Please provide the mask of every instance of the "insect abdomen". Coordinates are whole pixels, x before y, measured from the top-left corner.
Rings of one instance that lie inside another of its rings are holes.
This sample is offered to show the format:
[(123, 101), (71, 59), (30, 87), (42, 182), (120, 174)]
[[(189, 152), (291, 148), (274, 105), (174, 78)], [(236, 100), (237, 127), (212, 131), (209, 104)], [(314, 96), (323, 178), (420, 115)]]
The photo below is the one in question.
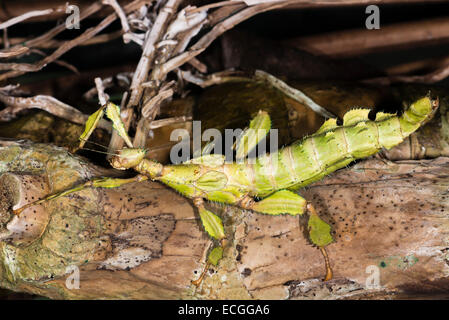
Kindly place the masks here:
[(369, 109), (358, 109), (349, 111), (344, 117), (342, 126), (337, 126), (336, 119), (328, 119), (316, 133), (276, 152), (258, 157), (255, 164), (208, 164), (213, 166), (207, 169), (202, 165), (185, 164), (176, 166), (165, 166), (164, 170), (152, 163), (143, 163), (138, 171), (151, 176), (169, 185), (189, 197), (201, 196), (216, 201), (230, 203), (237, 203), (246, 193), (263, 197), (281, 189), (295, 189), (310, 184), (339, 169), (344, 167), (354, 160), (371, 156), (383, 148), (390, 148), (397, 145), (429, 119), (437, 105), (436, 101), (432, 101), (428, 97), (417, 101), (400, 117), (390, 114), (378, 113), (375, 122), (368, 119)]
[(257, 184), (255, 189), (262, 194), (269, 194), (271, 181), (272, 191), (287, 188), (295, 189), (309, 184), (322, 178), (328, 174), (346, 166), (352, 161), (373, 155), (383, 148), (389, 149), (399, 144), (408, 136), (415, 131), (426, 121), (430, 118), (437, 106), (438, 102), (427, 97), (419, 100), (413, 104), (400, 117), (390, 114), (378, 113), (375, 121), (368, 120), (369, 109), (360, 109), (352, 110), (345, 115), (343, 126), (337, 126), (335, 119), (329, 119), (316, 134), (310, 136), (298, 142), (275, 153), (261, 157), (255, 167), (256, 178)]

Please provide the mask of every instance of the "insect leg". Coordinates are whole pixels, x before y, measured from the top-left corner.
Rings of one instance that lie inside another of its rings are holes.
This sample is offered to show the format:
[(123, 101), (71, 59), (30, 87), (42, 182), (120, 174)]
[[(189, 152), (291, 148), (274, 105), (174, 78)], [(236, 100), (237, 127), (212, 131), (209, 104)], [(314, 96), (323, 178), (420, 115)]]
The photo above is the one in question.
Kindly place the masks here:
[(250, 121), (249, 127), (246, 128), (238, 138), (234, 147), (236, 151), (236, 159), (239, 160), (244, 159), (265, 137), (269, 133), (271, 126), (271, 119), (268, 113), (264, 111), (259, 110), (258, 114)]
[(326, 275), (324, 281), (328, 281), (332, 279), (333, 275), (332, 269), (330, 265), (329, 259), (325, 247), (334, 241), (330, 233), (331, 227), (318, 216), (315, 209), (311, 203), (307, 203), (307, 209), (309, 213), (308, 227), (309, 231), (309, 236), (312, 243), (318, 246), (323, 256), (325, 261), (326, 271)]
[(242, 202), (241, 204), (244, 208), (256, 211), (260, 213), (273, 215), (286, 214), (295, 215), (300, 214), (302, 215), (306, 210), (306, 200), (299, 195), (291, 191), (287, 190), (280, 190), (267, 197), (262, 200), (257, 202), (253, 201)]
[(85, 124), (85, 128), (79, 139), (80, 141), (79, 146), (75, 147), (72, 148), (72, 152), (75, 153), (78, 149), (82, 149), (92, 133), (97, 126), (99, 121), (100, 121), (104, 114), (105, 105), (101, 107), (101, 108), (94, 113), (88, 117), (88, 119)]
[[(260, 110), (259, 111), (256, 116), (250, 121), (249, 126), (244, 129), (242, 133), (238, 136), (233, 148), (236, 152), (236, 160), (238, 161), (242, 160), (247, 157), (250, 152), (262, 141), (269, 132), (271, 127), (271, 119), (269, 115), (266, 111)], [(215, 147), (215, 142), (213, 141), (206, 144), (201, 151), (201, 155), (209, 155)]]
[(37, 200), (29, 203), (21, 207), (14, 210), (13, 211), (14, 214), (19, 215), (24, 210), (32, 206), (44, 203), (51, 200), (79, 191), (83, 190), (87, 188), (116, 188), (128, 183), (143, 181), (148, 179), (148, 177), (143, 175), (138, 175), (134, 177), (126, 179), (116, 178), (97, 178), (75, 186), (72, 188), (59, 192), (50, 195), (42, 199)]
[(304, 198), (288, 190), (281, 190), (274, 193), (261, 201), (255, 202), (252, 198), (248, 197), (241, 201), (240, 206), (246, 209), (253, 210), (260, 213), (273, 215), (286, 214), (294, 215), (301, 214), (301, 215), (307, 210), (309, 213), (308, 228), (310, 241), (319, 248), (324, 257), (326, 269), (326, 275), (324, 281), (332, 280), (333, 274), (325, 247), (333, 241), (333, 239), (330, 233), (331, 227), (319, 217), (312, 204), (308, 203)]
[(213, 248), (208, 255), (206, 266), (204, 268), (199, 278), (196, 280), (191, 281), (191, 283), (197, 287), (200, 285), (205, 276), (207, 271), (211, 265), (217, 266), (219, 262), (222, 258), (223, 252), (223, 246), (220, 245)]
[(207, 271), (211, 265), (217, 266), (222, 257), (224, 241), (225, 237), (223, 225), (221, 218), (216, 215), (204, 207), (204, 200), (201, 198), (193, 198), (194, 205), (198, 208), (202, 224), (206, 231), (211, 237), (219, 242), (219, 245), (213, 248), (208, 255), (206, 266), (198, 279), (191, 282), (197, 287), (200, 285)]
[(97, 126), (99, 121), (102, 119), (104, 114), (113, 122), (113, 128), (124, 140), (129, 148), (133, 147), (130, 139), (126, 131), (120, 115), (120, 108), (116, 105), (109, 101), (107, 104), (100, 107), (96, 112), (89, 116), (85, 124), (85, 128), (79, 139), (80, 143), (78, 147), (72, 148), (72, 152), (82, 149), (85, 143), (89, 138), (92, 133)]
[(301, 91), (286, 84), (286, 83), (270, 74), (260, 70), (256, 70), (255, 75), (256, 79), (261, 79), (267, 82), (287, 96), (299, 102), (305, 106), (312, 110), (316, 113), (326, 118), (337, 118), (334, 114), (319, 105), (307, 96)]

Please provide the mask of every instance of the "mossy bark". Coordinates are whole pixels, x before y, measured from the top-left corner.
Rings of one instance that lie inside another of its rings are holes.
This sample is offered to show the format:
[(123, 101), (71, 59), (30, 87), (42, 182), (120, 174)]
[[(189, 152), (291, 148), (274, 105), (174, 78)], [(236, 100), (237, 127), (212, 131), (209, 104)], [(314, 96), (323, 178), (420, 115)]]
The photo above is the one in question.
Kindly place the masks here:
[[(313, 203), (320, 215), (333, 226), (335, 242), (327, 247), (336, 278), (329, 282), (322, 282), (325, 271), (320, 251), (309, 243), (306, 231), (306, 220), (300, 217), (259, 215), (229, 207), (209, 207), (224, 218), (228, 243), (218, 269), (210, 270), (201, 287), (196, 290), (190, 283), (202, 270), (211, 241), (201, 227), (198, 214), (188, 200), (160, 184), (149, 182), (134, 183), (115, 189), (87, 189), (30, 209), (18, 219), (11, 216), (11, 208), (99, 176), (117, 176), (117, 172), (102, 169), (56, 146), (13, 140), (0, 140), (0, 286), (17, 291), (39, 294), (57, 299), (185, 299), (208, 298), (239, 299), (263, 298), (284, 299), (409, 297), (414, 293), (444, 294), (448, 292), (448, 224), (449, 150), (448, 100), (444, 89), (430, 88), (432, 94), (440, 97), (440, 108), (434, 119), (397, 147), (374, 159), (362, 161), (300, 191), (301, 195)], [(281, 129), (279, 145), (287, 144), (317, 130), (324, 119), (301, 104), (262, 84), (245, 82), (240, 84), (228, 84), (207, 90), (194, 102), (190, 98), (185, 105), (178, 99), (176, 110), (196, 110), (195, 120), (202, 120), (202, 129), (245, 127), (251, 114), (261, 109), (271, 111), (274, 126)], [(383, 89), (360, 86), (301, 82), (293, 85), (303, 91), (317, 103), (341, 117), (350, 108), (379, 106), (386, 111), (396, 111), (388, 107), (406, 105), (427, 93), (429, 88), (411, 86)], [(46, 114), (40, 113), (33, 117), (2, 127), (10, 136), (67, 145), (75, 141), (82, 127), (63, 124), (56, 126), (55, 119)], [(171, 126), (156, 132), (151, 148), (160, 159), (167, 159), (167, 142)], [(377, 266), (380, 271), (380, 289), (367, 289), (368, 266)], [(73, 265), (80, 269), (80, 289), (69, 289), (65, 282), (73, 275)], [(57, 135), (68, 131), (71, 140)], [(191, 123), (174, 125), (191, 129)], [(99, 142), (108, 137), (100, 132)], [(46, 134), (39, 129), (43, 122)]]
[[(57, 299), (192, 299), (200, 298), (247, 299), (382, 298), (409, 295), (416, 292), (438, 294), (449, 292), (448, 279), (449, 218), (448, 214), (449, 159), (442, 157), (430, 160), (392, 162), (374, 159), (361, 162), (350, 168), (342, 170), (302, 191), (302, 195), (314, 204), (321, 217), (333, 225), (335, 242), (327, 247), (335, 276), (331, 282), (321, 282), (325, 270), (321, 253), (307, 241), (305, 219), (291, 216), (271, 216), (245, 212), (230, 207), (212, 208), (224, 218), (228, 241), (220, 267), (209, 271), (201, 287), (197, 289), (189, 282), (197, 278), (204, 265), (207, 251), (211, 242), (200, 225), (198, 215), (188, 200), (159, 184), (151, 182), (132, 183), (115, 189), (87, 189), (30, 209), (18, 218), (10, 216), (11, 207), (47, 193), (63, 189), (93, 177), (111, 175), (62, 149), (50, 145), (11, 141), (3, 141), (0, 151), (0, 194), (2, 198), (1, 215), (0, 286), (14, 290), (38, 294)], [(366, 287), (369, 265), (379, 268), (380, 287), (372, 290)], [(80, 270), (80, 289), (70, 289), (66, 282), (74, 274), (66, 268), (75, 266)]]

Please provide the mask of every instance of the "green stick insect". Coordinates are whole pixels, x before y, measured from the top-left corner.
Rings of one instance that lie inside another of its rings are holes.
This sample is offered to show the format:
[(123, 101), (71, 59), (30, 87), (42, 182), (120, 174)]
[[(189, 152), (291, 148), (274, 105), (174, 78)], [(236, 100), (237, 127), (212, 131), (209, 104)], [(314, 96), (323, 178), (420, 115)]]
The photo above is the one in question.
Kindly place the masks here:
[[(145, 157), (147, 150), (133, 147), (121, 120), (119, 107), (109, 102), (88, 118), (85, 130), (80, 138), (82, 147), (104, 114), (113, 121), (113, 127), (125, 141), (128, 147), (118, 151), (110, 160), (112, 167), (120, 170), (133, 169), (139, 173), (136, 177), (128, 179), (102, 178), (89, 181), (73, 188), (31, 203), (15, 210), (18, 215), (24, 208), (89, 187), (114, 188), (130, 182), (141, 181), (149, 179), (161, 182), (191, 199), (198, 210), (204, 229), (215, 242), (215, 246), (208, 254), (206, 271), (211, 264), (216, 266), (222, 257), (226, 237), (221, 218), (205, 208), (205, 201), (212, 201), (234, 206), (264, 214), (274, 215), (287, 214), (295, 216), (308, 212), (308, 230), (311, 243), (319, 247), (324, 257), (326, 269), (325, 281), (332, 279), (332, 271), (325, 247), (332, 242), (331, 227), (318, 216), (312, 204), (293, 191), (316, 181), (356, 160), (370, 156), (384, 148), (389, 149), (397, 145), (431, 118), (438, 106), (438, 100), (425, 97), (414, 102), (401, 116), (379, 112), (374, 120), (368, 119), (369, 109), (354, 109), (344, 115), (342, 125), (337, 125), (337, 119), (328, 119), (317, 132), (277, 151), (259, 156), (251, 163), (245, 161), (226, 163), (224, 156), (215, 154), (205, 155), (180, 164), (164, 165)], [(244, 158), (268, 132), (271, 126), (270, 118), (266, 112), (260, 111), (243, 133), (236, 147), (237, 158)], [(191, 283), (199, 286), (205, 274), (204, 270), (200, 277)]]

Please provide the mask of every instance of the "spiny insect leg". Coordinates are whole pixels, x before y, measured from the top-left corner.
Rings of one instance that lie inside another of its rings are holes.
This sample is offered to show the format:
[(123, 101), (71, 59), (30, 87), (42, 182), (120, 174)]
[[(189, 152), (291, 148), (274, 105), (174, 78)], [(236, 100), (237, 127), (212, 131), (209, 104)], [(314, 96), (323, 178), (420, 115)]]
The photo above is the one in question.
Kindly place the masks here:
[(333, 276), (333, 272), (331, 267), (327, 252), (325, 248), (326, 247), (319, 247), (320, 250), (325, 260), (326, 271), (326, 275), (323, 281), (327, 281), (332, 280)]
[(107, 104), (100, 107), (96, 112), (89, 116), (89, 117), (85, 124), (85, 128), (79, 139), (80, 139), (80, 143), (78, 147), (73, 147), (71, 152), (76, 152), (78, 149), (82, 149), (85, 143), (89, 138), (92, 133), (95, 129), (105, 113), (108, 118), (113, 122), (113, 127), (121, 137), (122, 137), (129, 148), (132, 148), (133, 146), (129, 137), (126, 131), (122, 120), (120, 114), (120, 108), (116, 105), (109, 101)]
[(307, 210), (309, 213), (308, 228), (310, 241), (319, 248), (325, 260), (326, 274), (324, 281), (332, 280), (333, 274), (325, 247), (333, 241), (331, 234), (330, 235), (331, 228), (327, 223), (320, 219), (312, 204), (309, 203), (303, 198), (297, 194), (288, 190), (279, 190), (261, 201), (256, 202), (248, 196), (243, 199), (240, 203), (241, 208), (250, 209), (260, 213), (273, 215), (286, 214), (294, 215), (301, 214), (301, 215)]
[(75, 186), (72, 188), (59, 192), (50, 195), (42, 199), (37, 200), (29, 203), (17, 209), (13, 210), (14, 215), (19, 215), (25, 209), (35, 205), (41, 204), (54, 199), (79, 191), (83, 190), (87, 188), (116, 188), (128, 183), (143, 181), (148, 179), (148, 177), (143, 175), (138, 175), (134, 177), (126, 179), (116, 178), (97, 178)]
[(307, 209), (309, 213), (308, 227), (309, 231), (309, 236), (312, 243), (318, 246), (323, 256), (325, 261), (326, 271), (326, 275), (323, 281), (328, 281), (332, 279), (333, 275), (332, 269), (329, 260), (327, 252), (325, 248), (327, 245), (333, 242), (333, 239), (330, 233), (331, 227), (318, 216), (315, 209), (311, 203), (307, 203)]
[(299, 195), (291, 191), (287, 190), (280, 190), (267, 197), (260, 201), (256, 202), (253, 201), (246, 204), (246, 209), (250, 209), (264, 214), (269, 214), (273, 215), (286, 214), (295, 215), (304, 213), (306, 209), (306, 200)]
[(204, 207), (204, 200), (201, 198), (194, 198), (193, 201), (199, 212), (202, 224), (208, 234), (215, 240), (219, 241), (220, 244), (213, 248), (208, 255), (207, 262), (200, 276), (197, 280), (191, 281), (191, 283), (197, 287), (200, 285), (207, 271), (211, 265), (217, 266), (222, 257), (225, 237), (223, 225), (221, 218), (216, 215)]
[(79, 146), (75, 147), (73, 147), (71, 151), (74, 153), (79, 149), (82, 149), (92, 133), (97, 126), (99, 121), (100, 121), (104, 114), (104, 112), (105, 106), (101, 106), (96, 112), (89, 116), (89, 117), (85, 124), (85, 129), (84, 131), (81, 135), (79, 139), (80, 141)]
[(197, 208), (199, 212), (202, 224), (208, 234), (213, 238), (217, 240), (220, 240), (225, 238), (224, 230), (222, 221), (220, 217), (208, 210), (204, 206), (204, 202), (203, 198), (198, 198), (193, 199), (194, 204)]
[[(242, 133), (238, 136), (233, 148), (236, 152), (236, 157), (237, 161), (242, 160), (248, 156), (250, 152), (254, 150), (259, 143), (259, 142), (263, 140), (269, 132), (271, 127), (271, 120), (269, 115), (266, 111), (260, 110), (257, 114), (250, 122), (248, 127), (244, 129)], [(209, 155), (215, 147), (215, 140), (206, 144), (203, 148), (201, 152), (202, 155)], [(195, 158), (200, 156), (198, 155), (194, 155)]]
[(243, 159), (248, 156), (251, 151), (256, 148), (260, 141), (262, 141), (269, 132), (271, 127), (271, 120), (269, 114), (263, 110), (259, 110), (258, 114), (250, 121), (249, 127), (246, 128), (238, 138), (234, 146), (233, 146), (236, 151), (236, 159), (239, 160)]
[(222, 258), (223, 252), (223, 247), (222, 245), (218, 245), (212, 249), (208, 255), (207, 262), (200, 276), (197, 280), (192, 280), (191, 283), (197, 287), (200, 285), (203, 280), (205, 276), (207, 271), (211, 265), (217, 266), (219, 262)]

